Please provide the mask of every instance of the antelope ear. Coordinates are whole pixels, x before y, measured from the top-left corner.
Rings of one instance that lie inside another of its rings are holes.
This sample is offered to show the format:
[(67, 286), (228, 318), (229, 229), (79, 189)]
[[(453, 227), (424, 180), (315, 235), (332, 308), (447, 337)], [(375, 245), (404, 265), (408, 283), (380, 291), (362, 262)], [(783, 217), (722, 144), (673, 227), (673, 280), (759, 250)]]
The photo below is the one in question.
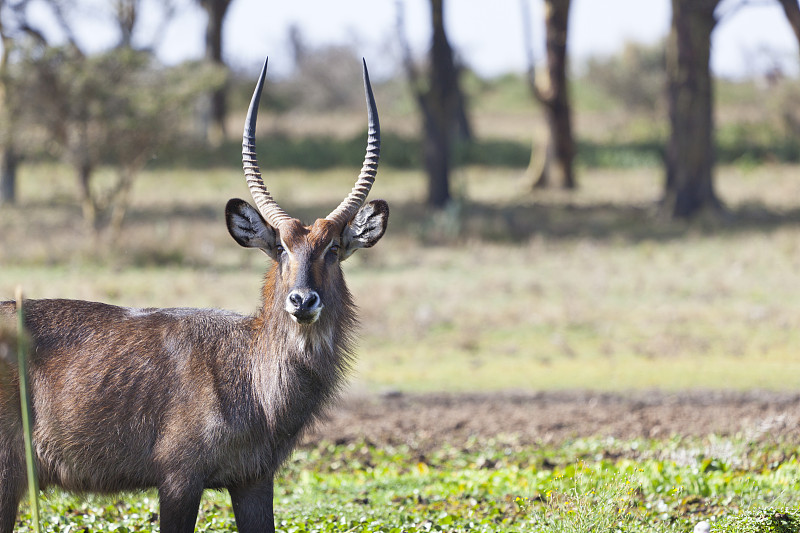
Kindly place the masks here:
[(343, 230), (341, 259), (343, 260), (347, 258), (358, 249), (373, 247), (385, 233), (388, 224), (389, 212), (388, 204), (383, 200), (373, 200), (361, 207), (360, 209)]
[(277, 258), (276, 246), (280, 243), (276, 230), (268, 224), (257, 210), (244, 200), (238, 199), (232, 199), (227, 202), (225, 213), (228, 231), (237, 243), (244, 247), (261, 249), (275, 261)]

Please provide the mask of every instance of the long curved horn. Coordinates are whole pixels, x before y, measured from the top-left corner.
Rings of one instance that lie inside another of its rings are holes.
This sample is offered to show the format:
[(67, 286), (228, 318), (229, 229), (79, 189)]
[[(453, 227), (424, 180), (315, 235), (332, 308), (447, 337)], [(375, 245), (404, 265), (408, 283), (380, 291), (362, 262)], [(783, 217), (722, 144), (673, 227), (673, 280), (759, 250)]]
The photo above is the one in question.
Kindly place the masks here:
[(242, 148), (242, 157), (244, 174), (251, 194), (261, 214), (270, 225), (277, 228), (285, 221), (292, 219), (277, 203), (270, 194), (261, 176), (256, 154), (255, 141), (255, 133), (258, 108), (267, 70), (268, 57), (264, 63), (259, 79), (250, 103), (244, 126)]
[(368, 141), (364, 163), (355, 185), (350, 193), (337, 208), (328, 215), (326, 219), (342, 225), (348, 223), (364, 203), (375, 179), (377, 172), (380, 149), (380, 127), (377, 109), (370, 82), (366, 63), (363, 59), (363, 74), (368, 112)]

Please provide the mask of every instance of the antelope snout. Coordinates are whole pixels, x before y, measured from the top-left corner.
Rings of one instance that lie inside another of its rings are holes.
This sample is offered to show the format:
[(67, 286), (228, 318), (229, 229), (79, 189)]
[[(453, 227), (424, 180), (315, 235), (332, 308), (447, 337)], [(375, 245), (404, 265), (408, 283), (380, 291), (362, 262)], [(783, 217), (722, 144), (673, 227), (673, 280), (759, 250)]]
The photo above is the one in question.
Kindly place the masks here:
[(292, 317), (297, 322), (303, 324), (309, 324), (314, 322), (318, 319), (323, 306), (320, 296), (316, 291), (309, 289), (296, 289), (291, 291), (287, 297), (285, 309)]

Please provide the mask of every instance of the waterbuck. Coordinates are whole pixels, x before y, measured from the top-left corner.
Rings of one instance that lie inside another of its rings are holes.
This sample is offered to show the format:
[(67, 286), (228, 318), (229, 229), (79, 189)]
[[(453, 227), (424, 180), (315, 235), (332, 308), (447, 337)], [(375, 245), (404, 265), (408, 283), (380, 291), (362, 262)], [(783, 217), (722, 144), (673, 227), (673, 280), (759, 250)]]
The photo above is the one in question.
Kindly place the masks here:
[[(256, 116), (267, 67), (266, 61), (250, 104), (243, 135), (243, 168), (257, 209), (239, 198), (227, 202), (226, 219), (229, 232), (240, 246), (261, 249), (273, 261), (264, 281), (261, 307), (252, 317), (219, 310), (174, 308), (136, 309), (85, 301), (57, 300), (27, 300), (24, 305), (25, 322), (32, 346), (29, 365), (34, 414), (34, 443), (40, 486), (58, 486), (70, 491), (106, 493), (158, 488), (161, 532), (193, 532), (203, 489), (228, 489), (239, 532), (273, 531), (273, 476), (303, 433), (335, 396), (351, 361), (356, 310), (339, 264), (360, 248), (372, 247), (385, 233), (389, 212), (385, 200), (365, 201), (377, 173), (380, 142), (379, 121), (366, 67), (363, 71), (368, 113), (368, 145), (363, 167), (351, 192), (333, 212), (308, 227), (290, 216), (274, 201), (261, 177), (255, 150)], [(18, 391), (13, 373), (11, 383), (0, 383), (0, 533), (11, 533), (25, 484), (25, 471)], [(16, 304), (0, 301), (0, 320), (10, 320)]]

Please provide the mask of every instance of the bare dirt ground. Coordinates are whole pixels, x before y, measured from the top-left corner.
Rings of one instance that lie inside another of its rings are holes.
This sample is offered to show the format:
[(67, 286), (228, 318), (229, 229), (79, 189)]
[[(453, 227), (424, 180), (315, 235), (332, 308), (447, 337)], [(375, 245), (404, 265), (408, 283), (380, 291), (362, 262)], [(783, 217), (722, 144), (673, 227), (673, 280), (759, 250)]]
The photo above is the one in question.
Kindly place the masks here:
[(471, 438), (491, 438), (499, 435), (512, 436), (520, 443), (558, 443), (570, 438), (596, 436), (622, 438), (666, 438), (674, 435), (702, 437), (711, 434), (726, 436), (740, 435), (751, 440), (775, 439), (800, 441), (800, 393), (788, 393), (759, 391), (737, 392), (695, 391), (672, 393), (656, 392), (609, 393), (573, 391), (567, 392), (454, 394), (390, 394), (379, 396), (351, 395), (341, 400), (314, 432), (308, 435), (306, 441), (312, 443), (322, 439), (342, 443), (363, 439), (376, 443), (407, 443), (425, 447), (448, 443), (457, 445)]

